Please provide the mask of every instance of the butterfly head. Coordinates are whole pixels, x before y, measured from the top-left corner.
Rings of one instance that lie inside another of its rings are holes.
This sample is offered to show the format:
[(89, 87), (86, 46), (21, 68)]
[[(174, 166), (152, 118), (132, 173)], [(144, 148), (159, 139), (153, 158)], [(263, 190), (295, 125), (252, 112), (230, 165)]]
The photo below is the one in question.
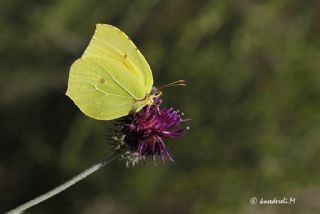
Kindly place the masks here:
[(152, 104), (154, 99), (155, 98), (156, 98), (162, 95), (163, 91), (163, 89), (170, 87), (177, 86), (186, 86), (186, 82), (183, 80), (179, 80), (168, 84), (162, 85), (158, 87), (153, 86), (151, 89), (151, 90), (150, 94), (146, 96), (147, 97), (145, 98), (150, 100), (150, 103), (148, 104)]
[(157, 87), (153, 86), (151, 89), (150, 93), (146, 95), (144, 99), (139, 100), (135, 100), (134, 106), (135, 112), (137, 112), (141, 110), (144, 106), (153, 104), (155, 99), (156, 98), (162, 95), (163, 88), (164, 89), (169, 87), (178, 86), (186, 86), (186, 82), (183, 80), (180, 80), (167, 84)]

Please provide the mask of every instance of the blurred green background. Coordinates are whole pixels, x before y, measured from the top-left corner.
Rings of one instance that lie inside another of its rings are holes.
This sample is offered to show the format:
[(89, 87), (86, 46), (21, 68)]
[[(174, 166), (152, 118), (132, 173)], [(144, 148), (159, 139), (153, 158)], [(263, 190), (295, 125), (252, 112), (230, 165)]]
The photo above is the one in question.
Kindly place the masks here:
[[(180, 213), (184, 214), (243, 213), (320, 213), (320, 98), (320, 1), (280, 0), (261, 1), (245, 0), (232, 1), (224, 0), (166, 0), (125, 0), (93, 1), (78, 0), (39, 1), (0, 0), (0, 111), (1, 115), (0, 124), (1, 141), (0, 146), (0, 212), (10, 209), (56, 186), (111, 153), (106, 140), (107, 132), (113, 122), (95, 120), (85, 117), (65, 94), (69, 69), (72, 62), (82, 54), (93, 34), (96, 23), (107, 23), (117, 26), (129, 35), (144, 55), (152, 68), (156, 86), (184, 78), (188, 83), (188, 87), (167, 89), (163, 96), (164, 106), (171, 106), (182, 111), (191, 119), (190, 130), (182, 139), (166, 142), (175, 161), (164, 166), (159, 162), (157, 167), (151, 162), (141, 167), (127, 170), (122, 162), (113, 163), (72, 188), (27, 212), (36, 214), (73, 213), (85, 214), (134, 213)], [(296, 197), (295, 205), (252, 205), (248, 202), (252, 196), (267, 199)]]

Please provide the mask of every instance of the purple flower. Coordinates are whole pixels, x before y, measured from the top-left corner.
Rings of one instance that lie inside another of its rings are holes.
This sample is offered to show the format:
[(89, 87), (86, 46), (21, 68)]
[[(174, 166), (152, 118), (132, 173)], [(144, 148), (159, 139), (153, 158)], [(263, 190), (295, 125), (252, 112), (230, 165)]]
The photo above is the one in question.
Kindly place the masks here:
[(171, 138), (176, 138), (182, 136), (187, 128), (180, 127), (181, 122), (187, 121), (181, 118), (178, 111), (175, 111), (171, 108), (165, 108), (160, 111), (161, 98), (155, 98), (154, 103), (150, 105), (145, 106), (142, 110), (134, 115), (133, 118), (126, 120), (122, 130), (125, 136), (124, 139), (124, 143), (129, 146), (131, 152), (137, 152), (140, 160), (143, 157), (152, 157), (155, 162), (156, 155), (159, 155), (164, 162), (167, 157), (172, 161), (174, 160), (169, 153), (164, 142), (164, 139)]

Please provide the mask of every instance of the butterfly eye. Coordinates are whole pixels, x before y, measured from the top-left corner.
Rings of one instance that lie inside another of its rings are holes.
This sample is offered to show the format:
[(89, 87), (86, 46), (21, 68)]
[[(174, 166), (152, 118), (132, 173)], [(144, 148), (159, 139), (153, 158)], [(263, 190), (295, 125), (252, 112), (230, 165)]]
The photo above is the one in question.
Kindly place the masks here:
[(157, 88), (153, 86), (150, 93), (154, 95), (157, 93), (158, 89)]

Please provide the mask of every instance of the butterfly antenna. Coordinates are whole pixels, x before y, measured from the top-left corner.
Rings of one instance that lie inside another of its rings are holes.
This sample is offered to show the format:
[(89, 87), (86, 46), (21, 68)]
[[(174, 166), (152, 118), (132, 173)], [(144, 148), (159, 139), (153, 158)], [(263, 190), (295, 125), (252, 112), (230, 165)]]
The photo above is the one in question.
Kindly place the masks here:
[(157, 87), (157, 90), (160, 91), (161, 91), (165, 88), (176, 86), (186, 86), (186, 81), (184, 80), (180, 80), (167, 84)]

